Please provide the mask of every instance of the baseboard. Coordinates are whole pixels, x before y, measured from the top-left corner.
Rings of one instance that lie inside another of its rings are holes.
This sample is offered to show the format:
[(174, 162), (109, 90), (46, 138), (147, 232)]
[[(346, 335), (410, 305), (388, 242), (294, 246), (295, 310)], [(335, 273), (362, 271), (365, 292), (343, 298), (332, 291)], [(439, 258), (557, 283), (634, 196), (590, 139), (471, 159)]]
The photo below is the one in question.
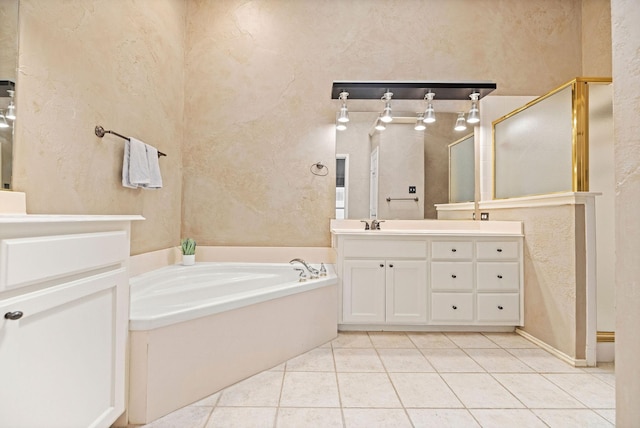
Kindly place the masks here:
[(575, 367), (586, 367), (587, 365), (586, 359), (578, 359), (571, 357), (563, 352), (553, 347), (528, 333), (518, 328), (516, 328), (515, 332), (558, 358)]

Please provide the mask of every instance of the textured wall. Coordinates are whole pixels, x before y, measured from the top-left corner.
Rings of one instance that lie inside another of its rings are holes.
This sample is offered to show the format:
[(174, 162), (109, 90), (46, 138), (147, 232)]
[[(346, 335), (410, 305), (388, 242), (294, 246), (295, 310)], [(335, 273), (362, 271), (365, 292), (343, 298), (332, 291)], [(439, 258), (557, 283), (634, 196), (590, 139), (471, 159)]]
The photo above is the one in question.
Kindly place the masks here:
[(624, 428), (637, 426), (640, 419), (640, 408), (637, 401), (640, 396), (640, 365), (637, 360), (640, 353), (640, 341), (638, 335), (640, 324), (640, 266), (638, 259), (640, 248), (640, 218), (638, 214), (640, 207), (640, 124), (640, 104), (638, 96), (640, 92), (640, 40), (640, 9), (636, 0), (611, 0), (612, 20), (614, 103), (615, 152), (616, 172), (616, 348), (616, 426)]
[(498, 94), (520, 94), (543, 93), (581, 73), (581, 1), (541, 0), (522, 2), (486, 0), (462, 1), (413, 0), (291, 1), (196, 1), (190, 1), (188, 10), (183, 203), (183, 230), (208, 245), (329, 246), (328, 225), (334, 209), (334, 170), (328, 177), (315, 177), (308, 170), (316, 160), (332, 166), (335, 142), (334, 121), (339, 102), (329, 98), (332, 80), (393, 80), (408, 79), (443, 80), (488, 79), (498, 82)]
[(17, 22), (18, 10), (18, 0), (0, 0), (0, 80), (10, 80), (15, 82), (16, 70), (17, 51), (18, 47), (17, 38), (18, 20)]
[[(126, 1), (92, 0), (20, 0), (20, 48), (17, 102), (19, 117), (16, 123), (16, 140), (14, 170), (14, 189), (27, 192), (27, 209), (29, 213), (106, 214), (141, 214), (148, 220), (135, 223), (132, 228), (132, 254), (178, 245), (180, 235), (181, 160), (185, 17), (186, 5), (182, 0)], [(121, 184), (123, 140), (109, 135), (100, 140), (93, 132), (96, 125), (138, 138), (167, 153), (168, 157), (159, 159), (165, 188), (159, 190), (125, 189)]]
[(612, 73), (611, 4), (610, 0), (582, 0), (582, 76), (589, 77), (611, 77)]

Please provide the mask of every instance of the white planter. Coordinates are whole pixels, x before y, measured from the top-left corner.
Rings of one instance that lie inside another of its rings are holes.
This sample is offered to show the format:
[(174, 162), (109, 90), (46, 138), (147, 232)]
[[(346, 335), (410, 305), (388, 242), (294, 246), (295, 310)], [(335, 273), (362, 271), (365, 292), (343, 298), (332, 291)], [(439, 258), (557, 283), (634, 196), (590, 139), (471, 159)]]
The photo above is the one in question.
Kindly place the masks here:
[(183, 255), (182, 258), (182, 264), (186, 266), (193, 265), (194, 265), (195, 261), (195, 255)]

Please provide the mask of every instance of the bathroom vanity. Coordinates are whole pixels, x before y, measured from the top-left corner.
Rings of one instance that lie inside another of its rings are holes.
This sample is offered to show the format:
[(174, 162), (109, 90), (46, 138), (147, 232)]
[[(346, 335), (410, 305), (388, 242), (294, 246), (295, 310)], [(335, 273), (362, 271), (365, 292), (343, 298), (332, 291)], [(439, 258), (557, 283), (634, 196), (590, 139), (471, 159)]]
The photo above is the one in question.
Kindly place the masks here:
[(130, 221), (144, 219), (138, 216), (0, 215), (0, 380), (0, 425), (10, 427), (109, 427), (125, 410), (125, 365), (129, 302), (127, 262), (129, 255)]
[(332, 245), (337, 253), (337, 271), (339, 278), (339, 329), (344, 330), (490, 330), (495, 331), (512, 329), (523, 324), (523, 235), (521, 222), (490, 221), (400, 220), (383, 222), (380, 230), (364, 230), (363, 223), (357, 220), (331, 220)]

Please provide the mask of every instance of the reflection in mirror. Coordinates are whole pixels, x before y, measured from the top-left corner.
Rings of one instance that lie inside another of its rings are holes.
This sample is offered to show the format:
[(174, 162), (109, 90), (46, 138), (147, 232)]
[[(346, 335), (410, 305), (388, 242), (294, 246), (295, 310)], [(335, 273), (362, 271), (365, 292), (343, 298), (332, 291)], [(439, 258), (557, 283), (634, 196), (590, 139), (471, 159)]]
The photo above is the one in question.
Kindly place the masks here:
[[(343, 215), (347, 218), (414, 219), (437, 219), (435, 204), (445, 204), (449, 202), (449, 144), (460, 139), (461, 133), (453, 130), (458, 115), (454, 113), (438, 113), (436, 122), (428, 124), (425, 130), (415, 130), (416, 112), (394, 112), (394, 119), (383, 132), (374, 128), (379, 112), (357, 112), (349, 111), (350, 120), (345, 131), (336, 131), (337, 170), (345, 172), (337, 181), (337, 200), (336, 217)], [(474, 193), (473, 187), (469, 192)]]
[(16, 78), (18, 46), (18, 0), (0, 0), (0, 148), (0, 188), (5, 189), (11, 188), (14, 119), (12, 114), (15, 110), (14, 96)]
[(475, 162), (474, 135), (470, 134), (449, 145), (449, 203), (456, 203), (471, 202), (475, 200)]

